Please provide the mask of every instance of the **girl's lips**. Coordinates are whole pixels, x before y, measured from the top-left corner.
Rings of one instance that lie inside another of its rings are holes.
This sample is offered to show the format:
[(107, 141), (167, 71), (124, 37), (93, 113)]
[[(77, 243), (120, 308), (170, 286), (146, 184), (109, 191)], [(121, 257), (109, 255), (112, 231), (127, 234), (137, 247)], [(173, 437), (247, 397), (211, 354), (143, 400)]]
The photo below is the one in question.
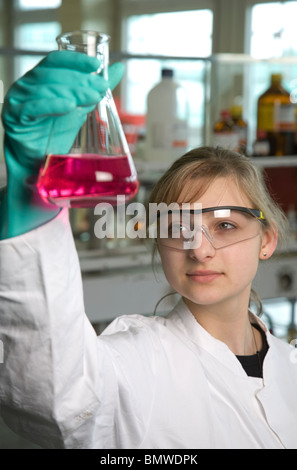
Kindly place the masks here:
[(213, 271), (207, 270), (203, 271), (196, 271), (188, 273), (187, 274), (188, 277), (193, 281), (199, 283), (207, 283), (211, 282), (221, 276), (223, 274), (220, 272)]

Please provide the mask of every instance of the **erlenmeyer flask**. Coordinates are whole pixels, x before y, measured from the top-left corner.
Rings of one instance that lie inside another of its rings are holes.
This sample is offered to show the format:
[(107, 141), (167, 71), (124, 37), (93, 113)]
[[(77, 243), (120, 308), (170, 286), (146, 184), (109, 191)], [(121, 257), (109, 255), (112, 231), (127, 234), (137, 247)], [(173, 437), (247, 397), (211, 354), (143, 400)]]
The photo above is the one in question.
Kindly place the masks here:
[[(125, 196), (125, 201), (129, 201), (136, 195), (138, 188), (137, 174), (134, 165), (110, 89), (108, 89), (105, 96), (87, 116), (86, 120), (80, 129), (70, 150), (66, 155), (57, 153), (47, 155), (44, 165), (40, 172), (37, 184), (38, 189), (43, 199), (53, 204), (63, 207), (92, 207), (100, 202), (117, 203), (117, 196)], [(101, 66), (97, 73), (102, 74), (104, 78), (108, 80), (109, 44), (109, 36), (91, 31), (75, 31), (57, 36), (58, 45), (60, 50), (70, 50), (96, 56), (100, 59)]]

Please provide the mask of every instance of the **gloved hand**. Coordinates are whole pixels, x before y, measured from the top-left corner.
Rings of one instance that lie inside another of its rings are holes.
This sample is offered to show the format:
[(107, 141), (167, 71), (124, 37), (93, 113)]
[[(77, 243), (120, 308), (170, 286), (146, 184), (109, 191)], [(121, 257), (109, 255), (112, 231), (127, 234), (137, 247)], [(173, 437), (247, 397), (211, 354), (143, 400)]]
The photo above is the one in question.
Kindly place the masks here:
[(99, 68), (100, 64), (98, 58), (71, 51), (53, 51), (35, 67), (12, 85), (5, 98), (2, 113), (2, 119), (5, 131), (4, 148), (7, 171), (7, 187), (0, 205), (0, 239), (8, 238), (22, 234), (46, 222), (56, 215), (60, 209), (54, 206), (46, 206), (41, 199), (36, 188), (30, 181), (36, 180), (41, 166), (47, 153), (67, 153), (70, 149), (78, 131), (89, 113), (104, 95), (108, 87), (112, 89), (117, 85), (123, 76), (124, 68), (123, 64), (117, 63), (109, 67), (109, 78), (108, 82), (99, 75), (91, 74)]

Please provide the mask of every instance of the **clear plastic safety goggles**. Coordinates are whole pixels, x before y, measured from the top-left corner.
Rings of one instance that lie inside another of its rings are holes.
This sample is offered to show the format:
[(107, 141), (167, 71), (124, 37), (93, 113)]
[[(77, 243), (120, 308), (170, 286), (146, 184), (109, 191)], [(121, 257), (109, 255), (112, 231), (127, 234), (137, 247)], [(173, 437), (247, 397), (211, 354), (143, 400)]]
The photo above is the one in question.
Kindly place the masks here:
[(247, 240), (251, 239), (259, 235), (265, 222), (265, 218), (261, 210), (235, 206), (220, 206), (194, 210), (175, 210), (164, 213), (157, 214), (158, 223), (156, 241), (158, 245), (177, 250), (198, 249), (202, 242), (202, 236), (203, 234), (215, 249), (219, 249)]

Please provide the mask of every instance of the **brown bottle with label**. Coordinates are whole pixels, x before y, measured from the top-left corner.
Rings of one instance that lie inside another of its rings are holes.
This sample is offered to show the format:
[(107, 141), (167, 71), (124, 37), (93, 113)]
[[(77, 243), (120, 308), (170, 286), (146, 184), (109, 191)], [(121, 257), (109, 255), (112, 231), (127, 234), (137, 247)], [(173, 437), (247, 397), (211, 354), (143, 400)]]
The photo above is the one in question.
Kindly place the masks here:
[(257, 109), (257, 139), (266, 139), (269, 144), (269, 150), (267, 155), (280, 157), (287, 155), (293, 155), (295, 151), (295, 135), (296, 131), (295, 114), (295, 104), (291, 101), (290, 94), (281, 84), (282, 78), (282, 74), (271, 74), (271, 85), (268, 90), (259, 97)]

